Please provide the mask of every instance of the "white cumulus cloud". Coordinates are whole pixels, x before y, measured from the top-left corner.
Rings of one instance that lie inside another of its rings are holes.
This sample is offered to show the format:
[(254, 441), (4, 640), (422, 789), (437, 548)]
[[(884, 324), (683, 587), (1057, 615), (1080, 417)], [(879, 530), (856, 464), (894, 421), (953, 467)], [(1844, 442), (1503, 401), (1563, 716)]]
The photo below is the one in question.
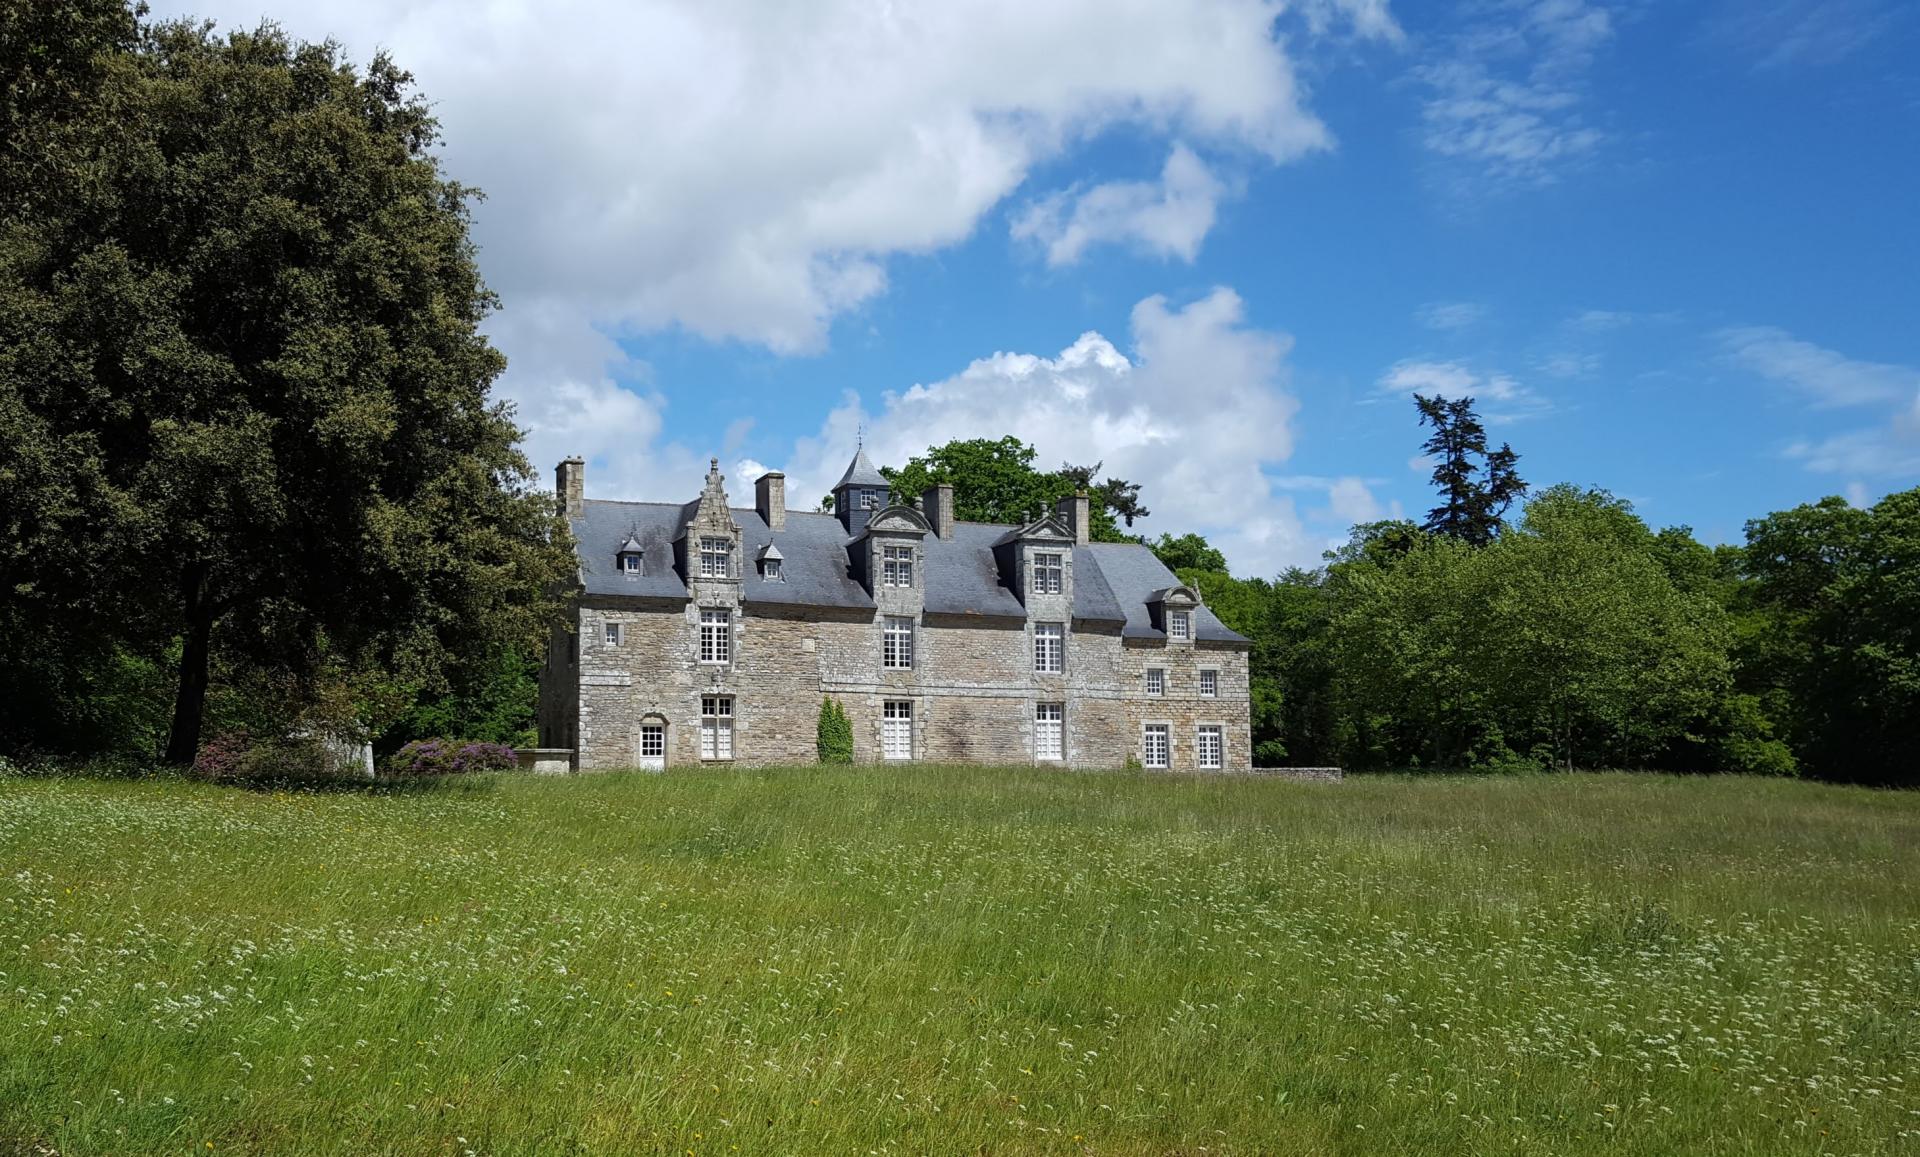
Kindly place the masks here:
[(1772, 327), (1739, 327), (1722, 330), (1717, 338), (1730, 361), (1763, 377), (1798, 389), (1816, 404), (1824, 406), (1848, 406), (1904, 399), (1920, 392), (1920, 371), (1909, 367), (1857, 360), (1795, 337), (1787, 331)]
[(1015, 218), (1010, 230), (1016, 239), (1036, 241), (1043, 246), (1049, 266), (1073, 265), (1091, 244), (1122, 243), (1151, 256), (1177, 258), (1192, 263), (1215, 220), (1217, 205), (1226, 187), (1184, 143), (1176, 143), (1157, 181), (1118, 181), (1056, 192), (1030, 205)]

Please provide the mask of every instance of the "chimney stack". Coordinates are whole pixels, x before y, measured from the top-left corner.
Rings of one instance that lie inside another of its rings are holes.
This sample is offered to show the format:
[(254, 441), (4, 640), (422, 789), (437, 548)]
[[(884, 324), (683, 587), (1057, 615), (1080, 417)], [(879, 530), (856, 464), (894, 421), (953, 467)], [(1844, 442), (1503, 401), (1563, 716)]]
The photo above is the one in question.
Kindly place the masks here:
[(584, 515), (584, 459), (576, 455), (564, 459), (558, 466), (556, 472), (556, 490), (563, 516), (569, 519), (577, 519)]
[(937, 538), (943, 540), (951, 540), (954, 536), (954, 487), (948, 483), (940, 483), (928, 488), (923, 494), (921, 501), (926, 516)]
[(756, 509), (769, 529), (774, 532), (784, 531), (786, 512), (784, 474), (778, 471), (768, 471), (755, 481)]
[(1081, 490), (1068, 497), (1060, 499), (1057, 505), (1057, 511), (1060, 517), (1069, 524), (1074, 533), (1076, 545), (1087, 545), (1090, 540), (1090, 500), (1088, 492)]

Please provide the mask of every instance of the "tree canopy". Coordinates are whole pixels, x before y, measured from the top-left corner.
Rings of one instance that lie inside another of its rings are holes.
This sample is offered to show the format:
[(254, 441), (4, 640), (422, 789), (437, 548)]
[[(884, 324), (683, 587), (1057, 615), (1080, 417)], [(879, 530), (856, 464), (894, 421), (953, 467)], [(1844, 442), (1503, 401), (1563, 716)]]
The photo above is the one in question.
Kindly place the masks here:
[(958, 439), (930, 448), (924, 455), (913, 456), (901, 467), (880, 467), (897, 494), (915, 497), (934, 484), (946, 483), (954, 486), (955, 517), (961, 520), (1002, 523), (1023, 523), (1053, 509), (1059, 500), (1088, 489), (1092, 541), (1133, 542), (1140, 540), (1119, 530), (1122, 519), (1128, 525), (1149, 512), (1139, 503), (1140, 485), (1110, 478), (1090, 488), (1087, 481), (1100, 470), (1099, 462), (1090, 467), (1067, 466), (1057, 472), (1042, 472), (1033, 466), (1038, 451), (1012, 434), (996, 439)]
[(1421, 449), (1435, 461), (1432, 479), (1441, 496), (1441, 503), (1431, 511), (1422, 529), (1482, 546), (1498, 533), (1501, 519), (1511, 504), (1525, 494), (1528, 486), (1517, 474), (1518, 455), (1505, 443), (1489, 453), (1485, 431), (1475, 411), (1473, 397), (1450, 398), (1414, 396), (1421, 424), (1433, 426), (1433, 432)]

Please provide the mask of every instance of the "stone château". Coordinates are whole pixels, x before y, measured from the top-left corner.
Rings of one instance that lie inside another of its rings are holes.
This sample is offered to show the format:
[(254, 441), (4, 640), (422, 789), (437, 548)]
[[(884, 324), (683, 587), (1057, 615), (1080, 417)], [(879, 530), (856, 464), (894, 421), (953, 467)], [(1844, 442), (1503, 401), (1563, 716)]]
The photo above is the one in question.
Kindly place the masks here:
[(833, 490), (833, 514), (788, 511), (783, 474), (765, 473), (756, 482), (753, 509), (731, 508), (716, 460), (698, 498), (684, 504), (587, 500), (582, 459), (570, 457), (557, 468), (557, 494), (578, 546), (579, 577), (568, 624), (553, 635), (542, 673), (539, 718), (542, 746), (570, 749), (575, 769), (811, 763), (816, 759), (816, 728), (823, 696), (838, 699), (853, 722), (855, 760), (972, 763), (1222, 770), (1250, 767), (1248, 640), (1224, 626), (1144, 545), (1089, 542), (1089, 498), (1078, 494), (1020, 526), (956, 521), (951, 485), (903, 502), (861, 450)]

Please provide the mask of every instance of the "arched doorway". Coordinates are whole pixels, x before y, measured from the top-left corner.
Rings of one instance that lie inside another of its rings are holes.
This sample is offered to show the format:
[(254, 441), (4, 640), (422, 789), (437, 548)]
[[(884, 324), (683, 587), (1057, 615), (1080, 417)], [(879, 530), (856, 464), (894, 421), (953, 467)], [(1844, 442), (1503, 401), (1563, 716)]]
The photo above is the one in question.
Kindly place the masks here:
[(666, 764), (667, 738), (667, 722), (663, 716), (649, 713), (641, 718), (637, 737), (636, 766), (642, 770), (664, 771)]

